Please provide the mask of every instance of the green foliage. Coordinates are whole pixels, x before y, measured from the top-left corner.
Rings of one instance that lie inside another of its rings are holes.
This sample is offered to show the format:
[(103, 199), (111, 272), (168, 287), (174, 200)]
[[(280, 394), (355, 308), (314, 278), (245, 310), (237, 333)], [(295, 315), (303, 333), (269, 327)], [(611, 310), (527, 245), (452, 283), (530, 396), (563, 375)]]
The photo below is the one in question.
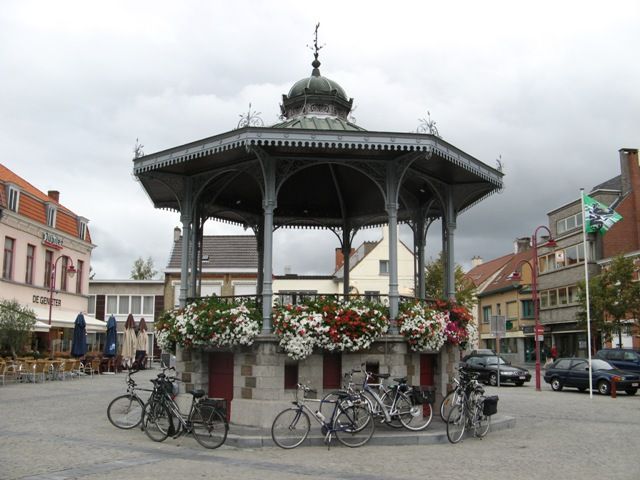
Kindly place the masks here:
[(17, 353), (22, 353), (26, 343), (29, 341), (30, 333), (34, 326), (36, 321), (34, 312), (26, 306), (22, 306), (17, 300), (0, 300), (0, 348), (10, 350), (13, 357), (17, 357)]
[[(640, 311), (640, 282), (633, 281), (634, 265), (632, 259), (619, 255), (614, 258), (611, 264), (606, 267), (600, 274), (589, 279), (589, 299), (591, 323), (594, 329), (600, 330), (607, 341), (611, 341), (616, 333), (621, 341), (622, 331), (631, 324), (638, 325), (638, 315)], [(578, 299), (581, 305), (580, 310), (576, 316), (581, 323), (586, 323), (586, 291), (584, 282), (579, 282), (578, 287)]]
[(152, 279), (156, 276), (158, 272), (154, 268), (154, 264), (152, 258), (148, 257), (146, 261), (141, 257), (135, 260), (131, 272), (131, 279), (138, 280), (148, 280)]
[[(438, 259), (432, 261), (426, 264), (425, 283), (425, 292), (427, 298), (438, 299), (445, 299), (444, 284), (444, 267), (443, 254), (441, 251)], [(475, 285), (466, 278), (461, 266), (455, 265), (455, 279), (456, 303), (469, 309), (474, 306)]]

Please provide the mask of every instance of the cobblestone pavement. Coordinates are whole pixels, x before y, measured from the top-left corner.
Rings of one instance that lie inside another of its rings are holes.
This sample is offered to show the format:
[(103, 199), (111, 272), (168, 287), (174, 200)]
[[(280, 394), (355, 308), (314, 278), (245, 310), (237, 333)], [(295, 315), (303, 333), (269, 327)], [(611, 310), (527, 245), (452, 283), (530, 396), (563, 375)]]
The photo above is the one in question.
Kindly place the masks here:
[[(287, 451), (275, 447), (241, 448), (226, 445), (214, 451), (203, 449), (190, 436), (155, 444), (138, 429), (127, 431), (114, 428), (106, 419), (106, 408), (111, 399), (125, 390), (124, 374), (35, 384), (15, 384), (0, 386), (0, 479), (36, 479), (47, 480), (78, 479), (170, 479), (193, 478), (288, 480), (304, 478), (366, 480), (399, 479), (550, 479), (639, 479), (640, 470), (637, 458), (640, 443), (640, 395), (632, 397), (621, 394), (615, 399), (572, 391), (554, 392), (544, 383), (542, 392), (536, 392), (533, 383), (524, 387), (487, 388), (487, 393), (500, 395), (499, 410), (501, 414), (516, 418), (516, 427), (489, 432), (485, 439), (468, 438), (458, 445), (442, 444), (390, 446), (368, 445), (358, 449), (348, 449), (337, 444), (328, 451), (326, 447), (314, 446)], [(139, 372), (140, 385), (158, 371)]]

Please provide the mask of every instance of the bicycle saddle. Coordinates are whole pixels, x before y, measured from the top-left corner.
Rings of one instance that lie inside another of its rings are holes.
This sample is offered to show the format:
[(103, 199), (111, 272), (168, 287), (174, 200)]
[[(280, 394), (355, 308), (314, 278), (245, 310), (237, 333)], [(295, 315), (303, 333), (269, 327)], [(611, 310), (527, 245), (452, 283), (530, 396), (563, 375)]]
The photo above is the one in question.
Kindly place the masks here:
[(198, 398), (200, 398), (204, 396), (205, 395), (205, 391), (201, 389), (197, 390), (192, 390), (187, 393), (189, 393), (193, 395), (193, 397)]

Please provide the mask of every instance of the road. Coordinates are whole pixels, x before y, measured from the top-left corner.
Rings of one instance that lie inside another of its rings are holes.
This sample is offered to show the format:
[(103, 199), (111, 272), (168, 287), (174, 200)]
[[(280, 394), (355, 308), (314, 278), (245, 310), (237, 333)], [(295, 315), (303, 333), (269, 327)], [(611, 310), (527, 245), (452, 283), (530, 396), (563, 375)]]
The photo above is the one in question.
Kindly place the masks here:
[[(128, 431), (115, 429), (106, 419), (106, 408), (110, 400), (124, 390), (124, 374), (34, 384), (15, 384), (0, 386), (0, 479), (72, 479), (191, 479), (195, 478), (285, 480), (304, 478), (366, 480), (399, 479), (557, 479), (639, 479), (640, 468), (636, 459), (640, 445), (640, 396), (618, 395), (617, 399), (572, 391), (554, 392), (544, 383), (542, 392), (536, 392), (533, 383), (522, 387), (487, 387), (487, 393), (500, 395), (499, 413), (516, 418), (516, 427), (490, 432), (485, 439), (468, 438), (458, 445), (444, 444), (401, 446), (368, 445), (358, 449), (349, 449), (336, 444), (329, 450), (325, 447), (303, 447), (290, 451), (272, 447), (252, 449), (226, 446), (214, 451), (205, 450), (189, 437), (154, 444), (139, 429)], [(156, 372), (148, 371), (137, 374), (149, 378)]]

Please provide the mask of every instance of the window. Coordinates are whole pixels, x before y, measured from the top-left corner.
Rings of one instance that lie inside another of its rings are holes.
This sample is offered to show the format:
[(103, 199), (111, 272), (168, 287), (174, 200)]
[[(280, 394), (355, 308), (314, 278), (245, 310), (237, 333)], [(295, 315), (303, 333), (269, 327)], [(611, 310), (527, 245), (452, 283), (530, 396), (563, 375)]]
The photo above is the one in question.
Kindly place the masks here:
[(584, 245), (581, 243), (576, 245), (570, 246), (563, 249), (559, 249), (550, 254), (545, 255), (538, 257), (539, 272), (542, 273), (562, 268), (568, 266), (583, 262), (585, 258), (584, 251)]
[(380, 302), (380, 293), (379, 291), (375, 291), (365, 290), (364, 294), (367, 301), (378, 302)]
[(5, 237), (4, 253), (3, 262), (3, 269), (2, 278), (9, 280), (11, 280), (13, 275), (13, 261), (15, 245), (15, 239), (9, 237)]
[(154, 313), (154, 301), (155, 297), (153, 296), (144, 296), (143, 299), (143, 314), (148, 315), (153, 315)]
[(548, 293), (549, 298), (548, 296), (549, 306), (551, 307), (556, 306), (558, 303), (558, 299), (557, 290), (550, 290)]
[(94, 295), (90, 295), (88, 299), (88, 308), (87, 313), (92, 314), (90, 315), (95, 315), (96, 309), (96, 296)]
[(570, 359), (565, 359), (558, 361), (554, 368), (563, 369), (567, 369), (570, 367), (571, 361)]
[(294, 363), (286, 363), (284, 371), (284, 389), (296, 389), (298, 382), (298, 362)]
[(8, 189), (8, 204), (9, 210), (16, 212), (18, 211), (19, 205), (20, 191), (15, 187), (10, 185)]
[(68, 274), (69, 262), (69, 258), (65, 256), (63, 256), (61, 262), (61, 290), (63, 291), (67, 291), (68, 283), (67, 284)]
[(50, 227), (55, 228), (56, 220), (56, 216), (57, 210), (55, 206), (51, 204), (47, 204), (47, 225)]
[(113, 295), (108, 295), (106, 298), (106, 313), (109, 314), (115, 314), (117, 311), (117, 300), (118, 300), (117, 296)]
[(35, 246), (28, 243), (27, 248), (26, 264), (25, 273), (25, 283), (31, 285), (33, 284), (33, 270), (34, 266)]
[(557, 221), (556, 226), (557, 234), (559, 235), (563, 233), (578, 227), (582, 225), (582, 212), (575, 214), (565, 218)]
[(518, 302), (514, 301), (512, 302), (508, 302), (506, 303), (506, 307), (507, 319), (517, 319), (518, 317), (518, 312), (517, 303)]
[(130, 313), (129, 306), (129, 300), (130, 300), (129, 296), (120, 296), (119, 299), (119, 303), (118, 314), (124, 315)]
[(51, 278), (53, 263), (53, 251), (47, 250), (45, 252), (45, 264), (44, 281), (43, 283), (46, 288), (51, 288)]
[(501, 304), (499, 303), (497, 304), (496, 305), (496, 314), (497, 316), (501, 316), (502, 315), (501, 308)]
[(86, 239), (87, 225), (87, 220), (82, 218), (78, 218), (78, 235), (81, 240), (85, 240)]
[(84, 261), (80, 260), (77, 260), (76, 265), (77, 265), (76, 274), (76, 293), (78, 294), (82, 294), (83, 275), (84, 265)]
[(131, 313), (134, 315), (140, 315), (142, 311), (142, 297), (140, 296), (131, 296)]
[(382, 275), (388, 275), (389, 273), (389, 261), (387, 260), (380, 260), (379, 263), (379, 274)]
[(540, 292), (539, 296), (540, 302), (540, 308), (546, 308), (560, 306), (574, 305), (578, 303), (578, 290), (576, 286), (568, 286), (564, 287), (561, 287)]
[(491, 306), (484, 306), (482, 310), (483, 312), (482, 323), (487, 324), (491, 323), (490, 322), (490, 318), (492, 313), (492, 309)]
[(534, 310), (533, 301), (531, 300), (521, 300), (522, 318), (534, 318)]

